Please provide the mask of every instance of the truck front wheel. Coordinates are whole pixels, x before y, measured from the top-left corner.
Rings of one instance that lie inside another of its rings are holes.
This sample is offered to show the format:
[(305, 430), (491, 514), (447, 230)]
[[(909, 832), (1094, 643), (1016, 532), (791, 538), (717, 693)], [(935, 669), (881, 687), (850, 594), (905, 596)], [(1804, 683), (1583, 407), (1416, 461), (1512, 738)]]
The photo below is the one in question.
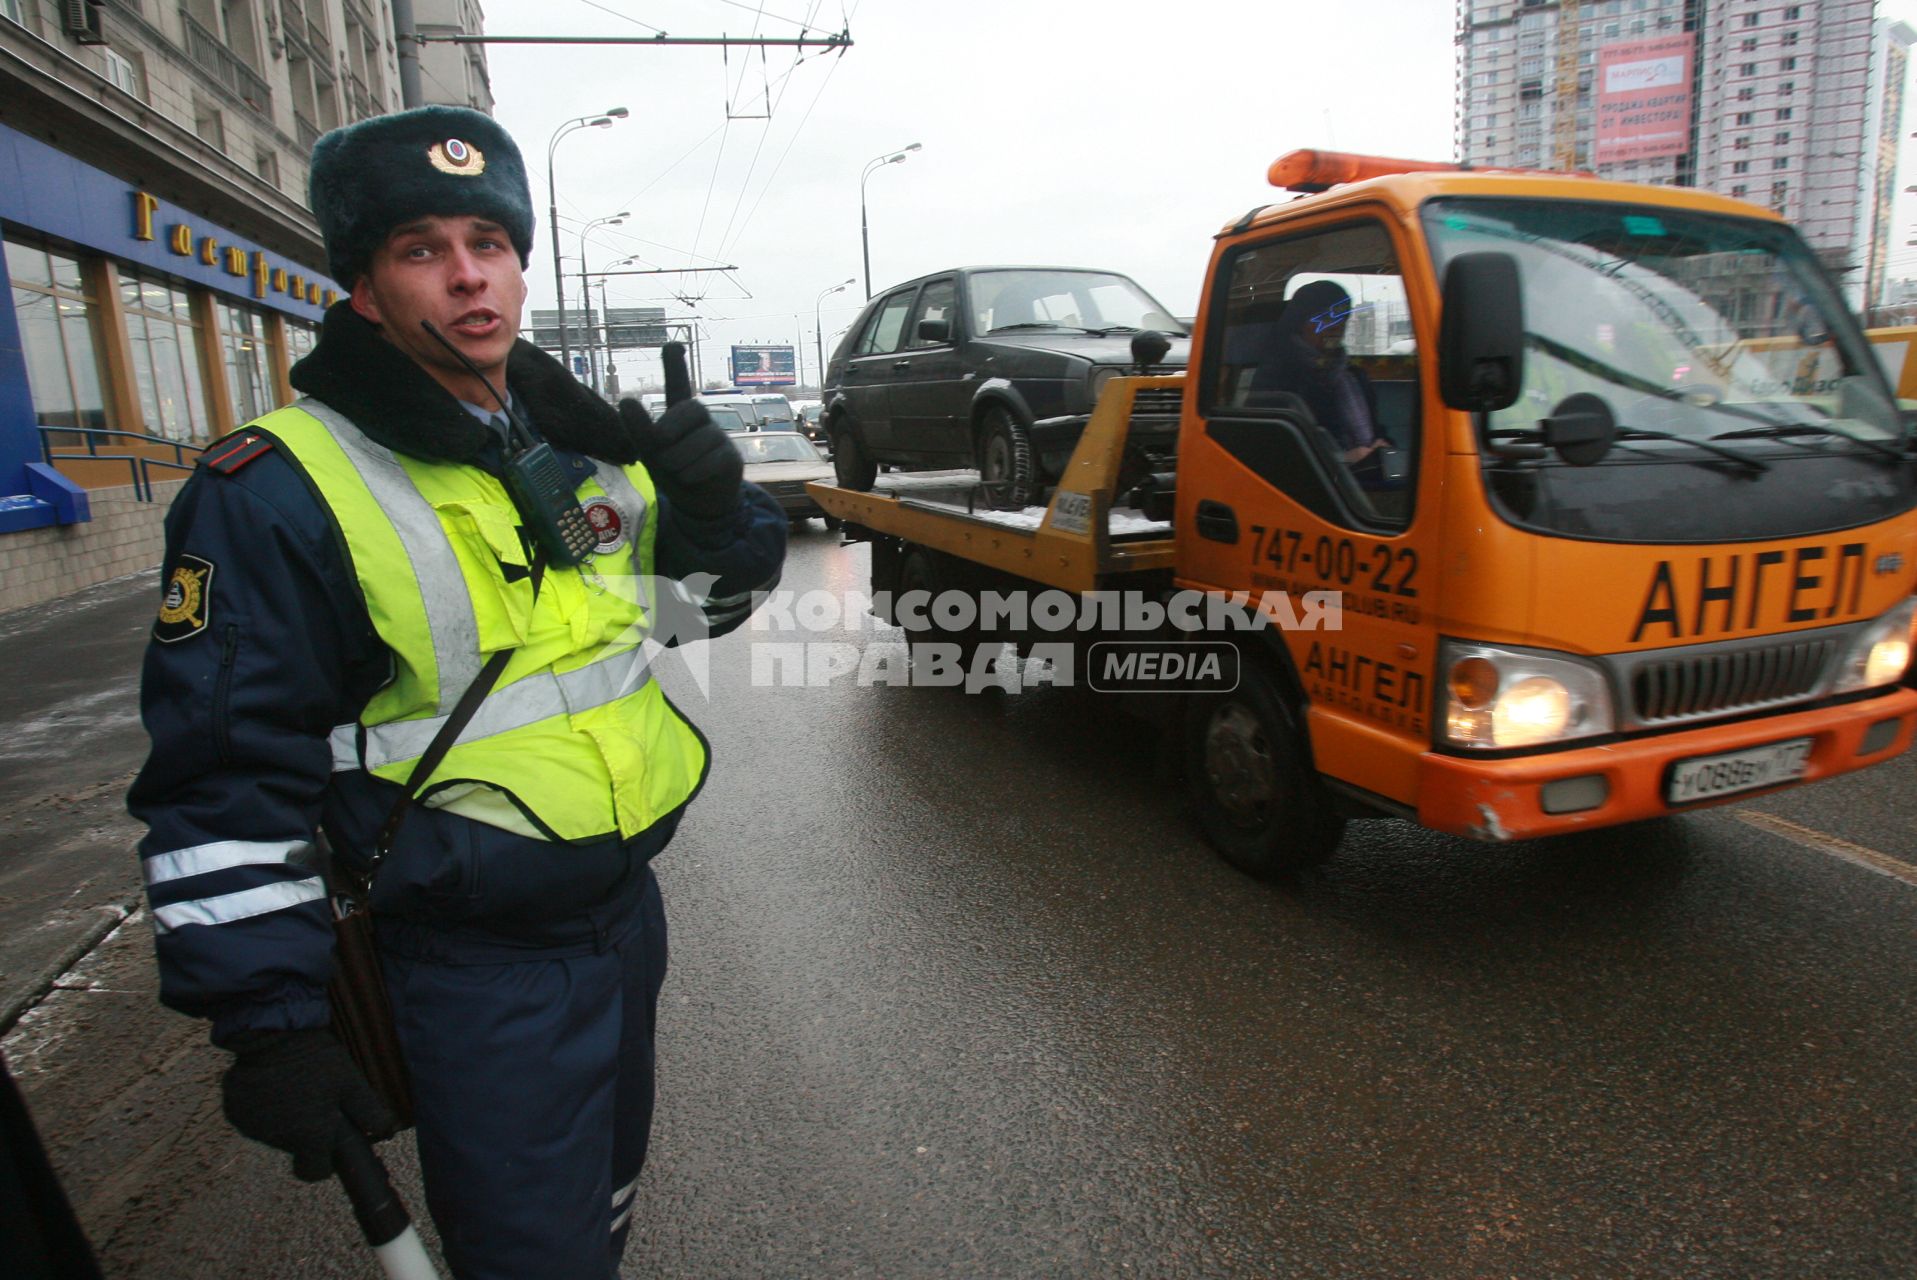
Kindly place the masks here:
[(1248, 661), (1238, 688), (1229, 693), (1193, 696), (1187, 707), (1184, 724), (1186, 778), (1205, 833), (1229, 863), (1257, 878), (1273, 878), (1323, 863), (1336, 851), (1345, 824), (1326, 789), (1308, 766), (1308, 753), (1296, 721), (1268, 674)]

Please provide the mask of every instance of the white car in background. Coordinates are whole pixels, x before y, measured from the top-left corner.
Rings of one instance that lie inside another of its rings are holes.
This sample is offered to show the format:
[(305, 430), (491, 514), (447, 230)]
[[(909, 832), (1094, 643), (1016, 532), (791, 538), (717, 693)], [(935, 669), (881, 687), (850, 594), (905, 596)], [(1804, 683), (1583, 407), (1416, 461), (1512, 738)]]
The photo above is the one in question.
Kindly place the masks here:
[(735, 406), (720, 404), (716, 405), (708, 403), (707, 410), (714, 423), (729, 434), (741, 436), (756, 430), (741, 414)]
[(735, 392), (702, 392), (698, 397), (709, 409), (722, 406), (730, 409), (738, 414), (746, 424), (748, 430), (754, 432), (766, 429), (764, 414), (751, 396)]
[(762, 415), (761, 429), (767, 431), (790, 431), (797, 430), (796, 416), (792, 404), (785, 396), (772, 393), (754, 393), (749, 397)]

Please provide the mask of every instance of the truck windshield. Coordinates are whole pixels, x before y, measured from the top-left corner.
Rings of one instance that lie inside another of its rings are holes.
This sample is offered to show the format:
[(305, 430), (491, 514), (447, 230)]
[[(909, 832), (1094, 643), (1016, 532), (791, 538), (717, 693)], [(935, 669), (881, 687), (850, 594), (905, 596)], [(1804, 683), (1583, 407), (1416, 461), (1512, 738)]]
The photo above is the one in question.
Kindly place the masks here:
[[(1459, 253), (1490, 250), (1514, 257), (1522, 280), (1526, 349), (1521, 395), (1511, 407), (1490, 415), (1481, 448), (1489, 493), (1501, 514), (1515, 523), (1563, 535), (1607, 540), (1699, 542), (1789, 536), (1877, 521), (1908, 508), (1913, 498), (1903, 422), (1869, 347), (1801, 239), (1785, 225), (1752, 219), (1610, 202), (1451, 197), (1428, 202), (1422, 216), (1438, 272)], [(1617, 421), (1617, 439), (1594, 465), (1572, 465), (1540, 445), (1542, 420), (1578, 392), (1601, 397)]]

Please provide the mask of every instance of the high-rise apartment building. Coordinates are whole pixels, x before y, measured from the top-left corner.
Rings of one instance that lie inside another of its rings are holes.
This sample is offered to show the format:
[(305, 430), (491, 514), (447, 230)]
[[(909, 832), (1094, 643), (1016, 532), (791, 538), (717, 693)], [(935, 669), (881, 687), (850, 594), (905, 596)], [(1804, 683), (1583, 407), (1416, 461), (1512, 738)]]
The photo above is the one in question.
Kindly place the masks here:
[(1791, 220), (1843, 279), (1854, 304), (1881, 291), (1890, 233), (1889, 201), (1896, 191), (1895, 162), (1910, 27), (1876, 20), (1873, 0), (1458, 0), (1456, 143), (1462, 161), (1493, 166), (1575, 168), (1626, 181), (1700, 186), (1773, 208)]

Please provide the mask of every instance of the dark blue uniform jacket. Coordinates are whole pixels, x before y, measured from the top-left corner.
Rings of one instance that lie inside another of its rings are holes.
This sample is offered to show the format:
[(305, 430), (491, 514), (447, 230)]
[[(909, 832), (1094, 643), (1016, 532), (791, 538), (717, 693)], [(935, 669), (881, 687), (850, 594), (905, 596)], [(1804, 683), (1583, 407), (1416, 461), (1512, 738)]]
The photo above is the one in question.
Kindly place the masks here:
[[(391, 654), (375, 633), (337, 527), (302, 471), (266, 438), (250, 445), (243, 430), (209, 449), (167, 516), (162, 590), (173, 591), (145, 659), (141, 709), (154, 749), (129, 794), (129, 809), (150, 828), (140, 847), (155, 922), (164, 1002), (213, 1021), (216, 1042), (240, 1030), (314, 1027), (329, 1021), (323, 988), (331, 970), (331, 913), (314, 833), (323, 830), (337, 857), (359, 864), (400, 789), (361, 771), (334, 773), (328, 733), (353, 721), (391, 674)], [(671, 838), (678, 812), (627, 842), (548, 843), (414, 804), (375, 883), (374, 904), (384, 945), (421, 959), (468, 964), (603, 949), (632, 924), (649, 859)], [(380, 443), (415, 456), (498, 468), (498, 445), (484, 426), (341, 302), (328, 313), (318, 348), (293, 369), (294, 386), (339, 410)], [(662, 576), (716, 575), (704, 609), (714, 636), (744, 621), (751, 593), (774, 585), (784, 556), (786, 520), (772, 499), (748, 483), (729, 519), (692, 521), (661, 499), (656, 571)], [(581, 482), (601, 462), (636, 461), (637, 445), (621, 418), (540, 351), (522, 342), (508, 363), (513, 398)]]

